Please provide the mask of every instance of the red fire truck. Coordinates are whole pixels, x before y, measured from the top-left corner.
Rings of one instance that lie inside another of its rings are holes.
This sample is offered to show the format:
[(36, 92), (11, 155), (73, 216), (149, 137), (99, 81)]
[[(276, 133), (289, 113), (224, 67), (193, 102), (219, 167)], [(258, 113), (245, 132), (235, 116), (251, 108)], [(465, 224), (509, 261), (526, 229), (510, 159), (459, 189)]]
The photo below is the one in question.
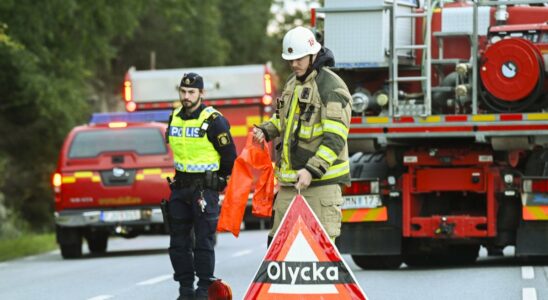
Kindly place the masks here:
[(194, 68), (182, 69), (147, 70), (136, 70), (133, 66), (126, 74), (124, 84), (123, 97), (127, 112), (150, 110), (170, 110), (180, 105), (177, 88), (184, 73), (194, 72), (200, 74), (204, 80), (205, 104), (213, 106), (217, 109), (229, 120), (231, 127), (231, 133), (234, 139), (239, 153), (245, 144), (245, 138), (250, 128), (272, 115), (272, 102), (275, 95), (275, 77), (269, 64), (263, 65), (250, 65)]
[(351, 157), (352, 185), (344, 191), (342, 235), (336, 240), (339, 251), (350, 254), (357, 265), (363, 268), (397, 268), (403, 262), (410, 266), (434, 264), (470, 263), (477, 259), (480, 246), (484, 246), (490, 255), (501, 255), (503, 247), (515, 245), (515, 256), (548, 256), (548, 78), (548, 7), (544, 1), (454, 1), (373, 0), (369, 1), (341, 0), (326, 0), (324, 7), (312, 11), (312, 24), (316, 29), (316, 13), (323, 15), (323, 42), (335, 55), (335, 70), (345, 81), (353, 94), (353, 116), (348, 140)]

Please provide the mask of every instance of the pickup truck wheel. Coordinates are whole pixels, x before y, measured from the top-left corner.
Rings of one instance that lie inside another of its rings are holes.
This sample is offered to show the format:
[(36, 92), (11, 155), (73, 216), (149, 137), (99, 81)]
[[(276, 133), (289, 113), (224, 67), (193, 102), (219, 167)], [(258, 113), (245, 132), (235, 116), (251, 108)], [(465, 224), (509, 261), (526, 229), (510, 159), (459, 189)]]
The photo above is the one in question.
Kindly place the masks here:
[(81, 243), (77, 244), (59, 244), (60, 248), (62, 257), (66, 259), (78, 258), (82, 256), (82, 247)]
[(351, 257), (356, 265), (363, 269), (398, 269), (402, 262), (401, 256), (397, 255), (352, 255)]
[(82, 256), (82, 236), (80, 230), (77, 228), (56, 226), (56, 238), (60, 248), (62, 257), (66, 259), (74, 258), (78, 258)]
[(99, 234), (94, 234), (86, 238), (88, 245), (88, 247), (91, 253), (96, 254), (105, 253), (107, 248), (108, 240), (108, 232), (107, 234), (103, 233)]

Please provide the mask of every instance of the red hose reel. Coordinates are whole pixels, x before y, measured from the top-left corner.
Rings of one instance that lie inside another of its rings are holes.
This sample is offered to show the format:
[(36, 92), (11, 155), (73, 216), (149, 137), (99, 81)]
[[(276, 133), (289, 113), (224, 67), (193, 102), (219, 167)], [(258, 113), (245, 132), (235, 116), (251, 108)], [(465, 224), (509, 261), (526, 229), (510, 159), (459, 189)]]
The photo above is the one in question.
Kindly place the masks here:
[(544, 63), (540, 50), (528, 40), (520, 38), (507, 38), (490, 45), (485, 52), (481, 60), (480, 75), (482, 86), (482, 91), (481, 95), (486, 105), (490, 108), (498, 112), (505, 112), (524, 111), (538, 106), (543, 91), (543, 87), (545, 83), (544, 68)]

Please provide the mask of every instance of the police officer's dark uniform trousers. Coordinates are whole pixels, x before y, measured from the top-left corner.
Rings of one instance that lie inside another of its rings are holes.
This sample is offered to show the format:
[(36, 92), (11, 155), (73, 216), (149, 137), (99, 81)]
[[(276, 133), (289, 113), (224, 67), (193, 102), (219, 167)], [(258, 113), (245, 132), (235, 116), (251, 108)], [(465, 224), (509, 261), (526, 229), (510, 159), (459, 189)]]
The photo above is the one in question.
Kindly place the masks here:
[[(214, 251), (215, 235), (220, 209), (219, 204), (219, 190), (223, 189), (226, 183), (218, 178), (227, 178), (231, 173), (236, 154), (235, 146), (229, 131), (229, 124), (223, 116), (211, 107), (201, 106), (189, 115), (184, 114), (182, 109), (174, 111), (168, 130), (169, 142), (174, 152), (176, 173), (175, 180), (171, 185), (172, 191), (169, 204), (171, 234), (169, 253), (174, 272), (174, 279), (180, 283), (180, 299), (201, 299), (207, 299), (207, 290), (214, 279), (215, 255)], [(199, 128), (204, 121), (209, 122), (206, 132), (202, 132), (202, 144), (195, 147), (200, 134)], [(176, 145), (177, 137), (186, 139), (186, 143)], [(195, 275), (199, 278), (197, 290), (193, 290)], [(218, 166), (211, 162), (211, 156), (217, 156)], [(192, 229), (194, 229), (195, 238), (193, 246)], [(205, 161), (209, 163), (200, 164)]]

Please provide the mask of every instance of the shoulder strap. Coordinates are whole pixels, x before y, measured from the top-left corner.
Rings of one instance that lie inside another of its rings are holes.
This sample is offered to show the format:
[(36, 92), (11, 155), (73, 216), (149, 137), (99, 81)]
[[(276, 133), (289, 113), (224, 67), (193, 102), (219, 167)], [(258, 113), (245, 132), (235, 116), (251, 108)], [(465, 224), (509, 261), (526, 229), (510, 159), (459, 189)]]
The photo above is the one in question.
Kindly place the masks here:
[(165, 132), (165, 143), (168, 144), (169, 144), (169, 136), (170, 126), (173, 118), (173, 114), (175, 114), (173, 113), (171, 114), (170, 115), (168, 121), (168, 125)]
[(222, 114), (212, 107), (207, 107), (203, 110), (209, 115), (202, 123), (199, 130), (199, 136), (202, 137), (206, 134), (210, 124), (219, 116), (222, 115)]

